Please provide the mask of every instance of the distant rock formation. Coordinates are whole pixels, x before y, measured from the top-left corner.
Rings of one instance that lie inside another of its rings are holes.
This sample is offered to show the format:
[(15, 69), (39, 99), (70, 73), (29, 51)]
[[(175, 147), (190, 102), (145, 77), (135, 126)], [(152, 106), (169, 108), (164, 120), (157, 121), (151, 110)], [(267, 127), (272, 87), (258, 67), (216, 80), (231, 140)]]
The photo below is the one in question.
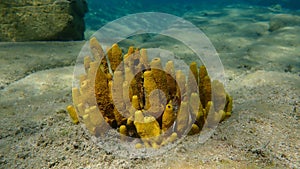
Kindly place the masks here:
[(271, 31), (275, 31), (282, 28), (292, 26), (299, 26), (300, 24), (300, 16), (296, 15), (284, 14), (278, 14), (274, 16), (270, 19), (270, 26), (269, 30)]
[(0, 3), (0, 41), (34, 41), (57, 40), (80, 40), (84, 39), (84, 31), (85, 29), (84, 16), (88, 9), (86, 0), (14, 0), (1, 0)]

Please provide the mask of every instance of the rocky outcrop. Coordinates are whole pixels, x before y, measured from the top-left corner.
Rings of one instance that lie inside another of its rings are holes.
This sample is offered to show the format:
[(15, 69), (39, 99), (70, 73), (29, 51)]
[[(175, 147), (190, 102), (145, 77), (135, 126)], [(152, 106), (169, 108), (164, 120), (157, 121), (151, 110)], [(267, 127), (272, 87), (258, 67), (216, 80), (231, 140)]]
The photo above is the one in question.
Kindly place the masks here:
[(84, 14), (88, 11), (86, 0), (15, 0), (14, 1), (8, 0), (1, 0), (0, 3), (0, 41), (33, 41), (56, 40), (82, 40), (84, 37), (85, 24), (84, 23)]
[(270, 19), (270, 26), (269, 30), (271, 31), (275, 31), (284, 27), (295, 26), (300, 26), (300, 16), (296, 15), (284, 14), (278, 14), (276, 15)]

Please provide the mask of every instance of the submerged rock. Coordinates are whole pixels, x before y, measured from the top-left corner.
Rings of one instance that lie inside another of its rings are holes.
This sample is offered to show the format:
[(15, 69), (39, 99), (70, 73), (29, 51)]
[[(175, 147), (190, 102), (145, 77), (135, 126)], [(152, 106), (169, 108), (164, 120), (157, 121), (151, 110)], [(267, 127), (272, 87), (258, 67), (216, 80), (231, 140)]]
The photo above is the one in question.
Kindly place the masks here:
[(300, 16), (295, 15), (283, 14), (279, 14), (275, 15), (275, 16), (271, 18), (270, 22), (270, 26), (269, 30), (271, 31), (275, 31), (284, 27), (293, 26), (300, 26)]
[(33, 1), (25, 0), (3, 0), (0, 4), (1, 11), (0, 16), (0, 41), (32, 41), (55, 40), (82, 40), (84, 37), (85, 24), (84, 23), (84, 15), (88, 9), (86, 0), (37, 0)]

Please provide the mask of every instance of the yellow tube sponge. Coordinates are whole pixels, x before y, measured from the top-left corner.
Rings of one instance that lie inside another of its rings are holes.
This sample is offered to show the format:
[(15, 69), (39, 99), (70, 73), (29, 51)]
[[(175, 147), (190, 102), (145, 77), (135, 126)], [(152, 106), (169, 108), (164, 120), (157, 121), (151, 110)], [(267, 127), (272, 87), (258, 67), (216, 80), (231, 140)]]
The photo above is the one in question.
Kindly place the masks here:
[[(104, 136), (105, 132), (111, 129), (119, 131), (121, 140), (125, 141), (140, 140), (134, 143), (137, 148), (158, 148), (172, 142), (186, 134), (197, 134), (205, 127), (215, 127), (216, 124), (230, 116), (232, 109), (232, 99), (225, 91), (223, 84), (217, 81), (212, 82), (204, 65), (198, 68), (196, 62), (192, 62), (187, 72), (180, 70), (176, 70), (173, 61), (168, 61), (163, 69), (161, 58), (156, 58), (149, 62), (147, 50), (130, 47), (124, 57), (122, 51), (118, 44), (113, 44), (112, 47), (107, 47), (106, 57), (97, 39), (94, 36), (89, 42), (92, 56), (85, 56), (83, 66), (85, 70), (85, 74), (79, 75), (80, 80), (79, 87), (72, 89), (73, 106), (68, 106), (67, 109), (72, 119), (73, 123), (83, 122), (92, 135), (97, 137)], [(126, 140), (129, 136), (135, 138)]]
[(125, 81), (130, 82), (133, 80), (134, 80), (134, 75), (130, 68), (129, 67), (125, 67)]
[(136, 111), (135, 116), (134, 124), (136, 128), (138, 135), (142, 138), (149, 138), (156, 137), (160, 135), (160, 128), (159, 124), (154, 117), (150, 116), (144, 117), (142, 111)]
[(135, 111), (130, 111), (132, 110), (131, 108), (130, 95), (132, 98), (132, 91), (127, 81), (125, 81), (124, 80), (123, 85), (122, 91), (123, 99), (125, 106), (126, 110), (129, 110), (127, 111), (131, 114), (129, 115), (125, 115), (128, 116), (134, 116)]
[(132, 58), (131, 59), (130, 66), (131, 64), (132, 72), (135, 74), (141, 71), (141, 69), (139, 67), (141, 56), (140, 52), (137, 48), (134, 53)]
[(136, 149), (140, 149), (144, 147), (143, 144), (139, 143), (138, 142), (135, 146)]
[(196, 82), (198, 83), (199, 75), (198, 74), (197, 63), (196, 62), (192, 62), (190, 65), (190, 70), (192, 73), (194, 77)]
[(173, 132), (168, 139), (169, 142), (174, 142), (178, 137), (177, 133)]
[(199, 89), (198, 88), (198, 77), (199, 79), (198, 73), (197, 66), (196, 62), (192, 62), (190, 65), (190, 70), (188, 75), (187, 86), (187, 94), (190, 95), (190, 94), (195, 92), (197, 93)]
[(90, 66), (91, 65), (89, 65), (92, 61), (90, 57), (91, 56), (85, 56), (84, 59), (84, 66), (87, 73), (88, 71), (88, 70)]
[(111, 81), (108, 81), (108, 94), (109, 100), (113, 101), (112, 100), (112, 96), (113, 98), (112, 93), (113, 81), (109, 80)]
[(225, 120), (226, 116), (226, 112), (223, 111), (225, 110), (221, 110), (217, 113), (219, 113), (219, 121), (221, 121)]
[(221, 117), (220, 113), (215, 111), (214, 107), (214, 103), (211, 101), (210, 100), (207, 104), (206, 108), (205, 109), (206, 114), (207, 112), (206, 116), (207, 116), (206, 120), (208, 127), (213, 127), (217, 125), (218, 122), (219, 124)]
[(146, 117), (144, 117), (145, 131), (146, 134), (145, 135), (146, 138), (157, 137), (159, 136), (161, 132), (159, 124), (154, 117), (148, 116)]
[(67, 110), (74, 124), (78, 124), (79, 122), (79, 121), (75, 108), (73, 106), (69, 105), (68, 107), (67, 105)]
[(199, 72), (199, 89), (200, 97), (202, 105), (207, 105), (207, 102), (210, 101), (211, 101), (211, 82), (206, 69), (204, 65), (202, 65), (201, 67), (200, 65)]
[(160, 135), (160, 128), (159, 124), (154, 117), (150, 116), (147, 116), (146, 118), (145, 116), (142, 122), (136, 121), (134, 123), (135, 126), (138, 134), (142, 139), (146, 139), (146, 140), (151, 138), (154, 139)]
[(126, 80), (129, 84), (129, 91), (130, 89), (129, 97), (131, 101), (133, 95), (138, 95), (139, 93), (139, 91), (137, 87), (137, 82), (132, 71), (129, 67), (125, 67), (125, 82)]
[(104, 53), (102, 48), (98, 40), (94, 37), (92, 37), (89, 42), (90, 42), (90, 48), (93, 55), (95, 59), (95, 60), (100, 61), (101, 58), (104, 57)]
[(135, 80), (132, 84), (133, 95), (137, 95), (139, 103), (141, 110), (144, 106), (144, 94), (145, 96), (144, 89), (144, 84), (143, 71), (140, 71), (140, 72), (136, 74), (134, 80)]
[(82, 117), (85, 113), (85, 108), (83, 103), (81, 103), (76, 106), (78, 111), (77, 113), (79, 118), (83, 118)]
[(121, 140), (125, 141), (126, 140), (127, 130), (126, 126), (125, 125), (121, 125), (119, 129), (119, 133), (121, 134)]
[(72, 99), (75, 106), (81, 103), (82, 101), (82, 99), (80, 95), (80, 90), (77, 88), (72, 88)]
[(138, 137), (136, 130), (136, 128), (134, 124), (133, 115), (131, 118), (130, 116), (127, 120), (126, 126), (128, 135), (130, 137)]
[(119, 126), (126, 123), (127, 119), (126, 121), (126, 117), (125, 119), (120, 112), (117, 112), (119, 111), (115, 108), (113, 111), (114, 118), (116, 121), (118, 126)]
[(228, 114), (233, 111), (232, 110), (233, 101), (232, 97), (227, 94), (226, 95), (226, 105), (224, 109), (224, 110), (227, 114), (228, 111)]
[(221, 110), (224, 110), (226, 101), (226, 94), (223, 84), (216, 80), (214, 80), (213, 82), (212, 80), (211, 86), (213, 91), (212, 95), (213, 93), (212, 97), (214, 104), (215, 111), (217, 111), (217, 112)]
[(143, 67), (141, 68), (148, 69), (150, 68), (148, 61), (148, 57), (147, 50), (145, 49), (141, 49), (140, 52), (140, 60), (139, 58), (140, 62), (140, 65), (141, 63)]
[(105, 116), (106, 116), (111, 119), (113, 118), (113, 108), (111, 105), (110, 94), (107, 76), (101, 69), (98, 69), (96, 74), (95, 81), (95, 85), (94, 87), (96, 99), (98, 106), (100, 110), (105, 110)]
[(168, 61), (165, 66), (165, 72), (167, 73), (166, 78), (169, 95), (168, 100), (169, 102), (169, 98), (174, 98), (176, 96), (177, 86), (175, 78), (176, 78), (174, 65), (173, 61)]
[(94, 57), (95, 61), (99, 63), (100, 61), (101, 63), (102, 68), (103, 66), (103, 71), (106, 73), (110, 72), (109, 71), (107, 61), (105, 58), (105, 55), (103, 50), (98, 40), (94, 37), (92, 37), (89, 42), (90, 44), (90, 46), (91, 52)]
[(136, 122), (143, 123), (144, 121), (144, 116), (142, 111), (139, 110), (135, 112), (134, 117), (134, 124)]
[[(162, 67), (160, 58), (154, 58), (150, 63), (150, 65), (154, 81), (155, 81), (157, 88), (158, 89), (162, 90), (165, 96), (169, 96), (168, 93), (169, 93), (168, 90), (166, 75), (166, 74)], [(166, 103), (166, 100), (161, 100), (161, 102)], [(161, 96), (159, 97), (162, 99), (167, 97)], [(170, 98), (166, 98), (169, 100), (170, 100)]]
[(183, 97), (186, 93), (186, 77), (182, 71), (180, 70), (179, 69), (176, 73), (176, 80), (178, 85), (177, 90), (177, 95), (179, 98), (179, 96)]
[(141, 110), (140, 105), (137, 95), (134, 95), (132, 98), (132, 105), (136, 110), (140, 110), (140, 108)]
[(172, 126), (175, 120), (175, 115), (173, 111), (173, 107), (171, 103), (170, 103), (168, 104), (167, 104), (162, 117), (162, 131), (165, 132)]
[(80, 81), (81, 82), (85, 80), (87, 80), (87, 74), (84, 74), (80, 75), (79, 79)]
[(176, 124), (176, 130), (178, 135), (180, 135), (184, 134), (186, 129), (187, 129), (189, 121), (189, 117), (188, 106), (187, 102), (181, 102), (180, 109), (177, 115)]
[(175, 141), (178, 137), (177, 133), (175, 132), (174, 131), (171, 135), (164, 140), (163, 141), (161, 144), (161, 146), (163, 146), (169, 143), (171, 143)]
[(88, 129), (90, 133), (94, 135), (95, 133), (95, 128), (90, 121), (89, 110), (90, 109), (86, 109), (85, 114), (82, 118), (83, 118), (83, 122), (85, 125), (86, 129)]
[(191, 116), (193, 120), (195, 120), (200, 109), (201, 110), (203, 109), (203, 107), (200, 101), (198, 93), (191, 93), (190, 99), (189, 102)]
[[(212, 91), (211, 86), (211, 81), (209, 76), (205, 76), (203, 80), (202, 79), (203, 83), (203, 91), (204, 95), (203, 93), (204, 99), (204, 104), (203, 104), (204, 106), (206, 102), (207, 103), (212, 100), (211, 91)], [(201, 99), (201, 96), (200, 97)]]
[(206, 119), (205, 114), (205, 109), (199, 109), (198, 113), (197, 113), (195, 125), (196, 123), (201, 130), (205, 122), (205, 117)]
[[(150, 96), (151, 92), (157, 88), (156, 85), (155, 81), (152, 74), (152, 71), (145, 71), (144, 74), (144, 83), (145, 99), (145, 105), (144, 107), (147, 111), (151, 106), (150, 100)], [(151, 102), (159, 102), (159, 100), (152, 100)], [(159, 97), (160, 96), (156, 97), (159, 98)]]
[(88, 80), (92, 80), (92, 82), (95, 78), (96, 73), (99, 67), (99, 63), (95, 61), (91, 62), (90, 61), (89, 68), (87, 74), (87, 78)]
[[(85, 115), (83, 117), (83, 121), (87, 129), (94, 135), (97, 133), (98, 134), (103, 134), (105, 131), (104, 126), (105, 122), (101, 114), (97, 108), (96, 106), (92, 106), (92, 107), (85, 109)], [(102, 131), (100, 130), (99, 130), (101, 127)], [(98, 129), (96, 132), (97, 127)]]
[(189, 135), (194, 135), (199, 133), (200, 132), (200, 128), (195, 124), (192, 124), (192, 126), (188, 134)]
[(210, 113), (214, 113), (215, 111), (213, 106), (213, 102), (211, 101), (209, 101), (206, 106), (205, 109), (206, 115), (208, 115)]
[[(138, 67), (137, 67), (139, 63), (140, 58), (140, 54), (138, 49), (132, 49), (130, 47), (128, 52), (124, 57), (124, 65), (125, 69), (126, 67), (130, 69), (132, 73), (132, 74), (136, 74), (137, 72)], [(129, 51), (132, 50), (134, 51)]]
[(126, 109), (123, 98), (123, 87), (124, 77), (122, 72), (120, 71), (115, 71), (114, 74), (113, 78), (112, 91), (111, 90), (114, 104), (117, 109), (122, 112)]
[(89, 109), (89, 113), (91, 124), (93, 124), (95, 126), (100, 126), (104, 121), (104, 120), (101, 114), (96, 106), (91, 107)]
[(117, 44), (113, 44), (111, 48), (108, 52), (109, 53), (107, 53), (110, 65), (112, 72), (114, 72), (118, 66), (119, 66), (122, 61), (122, 51)]
[(120, 134), (127, 135), (127, 129), (125, 125), (121, 125), (119, 130)]
[(128, 50), (127, 54), (124, 55), (124, 59), (126, 59), (131, 55), (134, 53), (134, 47), (132, 46), (131, 45), (128, 49)]
[(93, 90), (90, 83), (90, 80), (85, 80), (81, 82), (80, 91), (81, 98), (83, 103), (86, 104), (92, 105), (94, 101), (94, 98), (93, 98), (89, 96), (93, 95)]

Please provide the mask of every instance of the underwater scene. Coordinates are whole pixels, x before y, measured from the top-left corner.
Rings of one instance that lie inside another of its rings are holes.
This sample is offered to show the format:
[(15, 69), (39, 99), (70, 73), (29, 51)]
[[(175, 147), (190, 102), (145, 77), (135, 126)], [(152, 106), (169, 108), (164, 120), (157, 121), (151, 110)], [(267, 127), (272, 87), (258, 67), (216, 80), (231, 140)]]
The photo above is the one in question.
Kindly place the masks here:
[(213, 169), (217, 168), (270, 169), (300, 168), (300, 7), (300, 0), (164, 0), (143, 0), (139, 1), (121, 0), (104, 1), (94, 0), (0, 0), (0, 169), (17, 168), (115, 169), (143, 168), (150, 169)]

